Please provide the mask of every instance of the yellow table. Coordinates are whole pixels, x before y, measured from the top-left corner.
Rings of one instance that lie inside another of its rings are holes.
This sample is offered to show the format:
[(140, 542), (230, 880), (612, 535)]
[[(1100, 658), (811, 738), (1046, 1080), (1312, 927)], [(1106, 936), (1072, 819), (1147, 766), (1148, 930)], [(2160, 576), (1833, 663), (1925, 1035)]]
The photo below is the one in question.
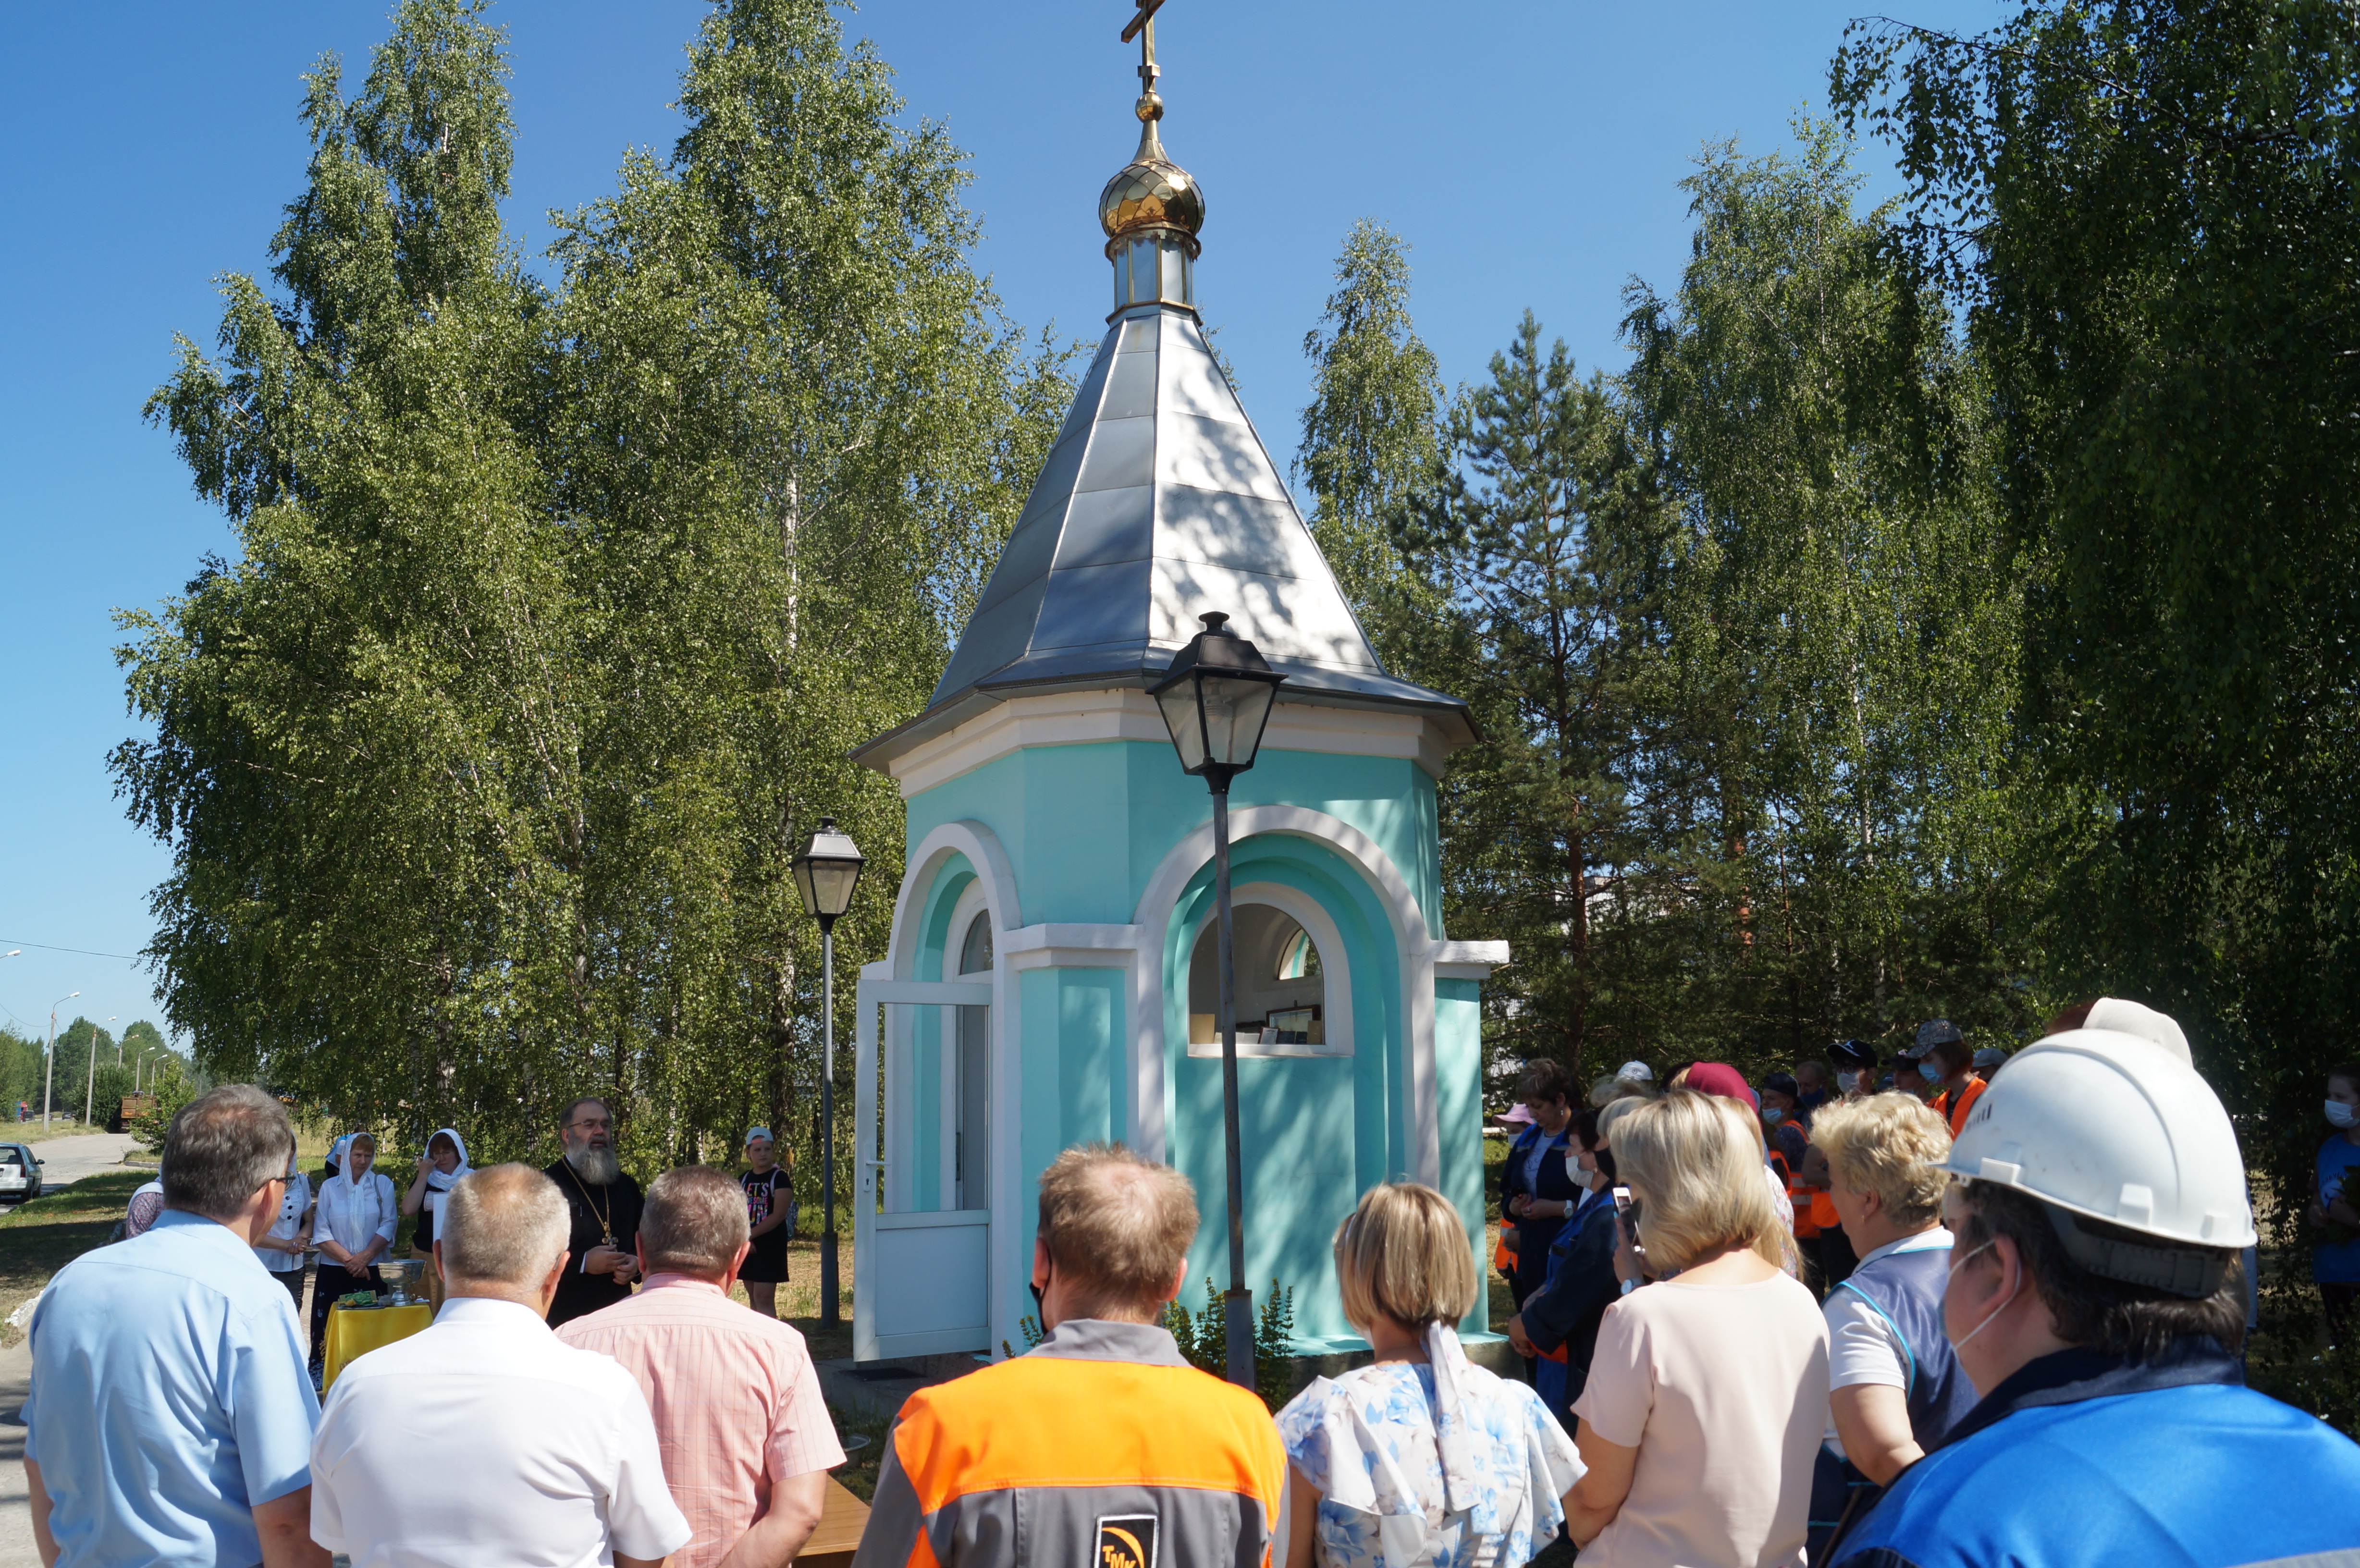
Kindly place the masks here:
[(332, 1387), (342, 1369), (358, 1356), (421, 1332), (433, 1322), (433, 1310), (423, 1302), (371, 1309), (348, 1309), (341, 1304), (332, 1305), (327, 1324), (322, 1393)]

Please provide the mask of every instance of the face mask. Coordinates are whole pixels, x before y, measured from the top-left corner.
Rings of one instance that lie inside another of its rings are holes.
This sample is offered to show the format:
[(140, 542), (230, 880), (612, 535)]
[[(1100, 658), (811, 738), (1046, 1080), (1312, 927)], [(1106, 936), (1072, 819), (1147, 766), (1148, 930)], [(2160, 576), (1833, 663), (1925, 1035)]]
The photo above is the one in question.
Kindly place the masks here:
[(1763, 1119), (1767, 1125), (1775, 1126), (1785, 1120), (1786, 1111), (1775, 1107), (1763, 1109), (1762, 1116)]
[(2334, 1100), (2329, 1100), (2324, 1103), (2326, 1118), (2333, 1127), (2348, 1129), (2360, 1124), (2360, 1107), (2349, 1103)]
[(1857, 1072), (1838, 1073), (1837, 1079), (1839, 1092), (1847, 1094), (1856, 1092), (1862, 1075)]
[[(2019, 1279), (2007, 1298), (1979, 1324), (1962, 1338), (1953, 1342), (1954, 1353), (1961, 1349), (2008, 1309), (2021, 1289), (2022, 1276), (2019, 1272)], [(1948, 1273), (1953, 1275), (1962, 1267), (1982, 1252), (1988, 1249), (1994, 1243), (1987, 1242), (1970, 1251), (1964, 1258), (1953, 1259)]]

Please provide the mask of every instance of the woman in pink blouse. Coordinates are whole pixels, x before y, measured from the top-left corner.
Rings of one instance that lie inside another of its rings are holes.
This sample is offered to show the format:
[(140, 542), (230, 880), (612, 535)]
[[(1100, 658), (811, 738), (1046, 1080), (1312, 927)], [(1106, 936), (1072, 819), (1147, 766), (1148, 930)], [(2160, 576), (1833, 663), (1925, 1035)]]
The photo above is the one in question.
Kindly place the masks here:
[(1784, 1238), (1761, 1175), (1760, 1146), (1743, 1109), (1726, 1098), (1679, 1090), (1622, 1116), (1614, 1128), (1615, 1161), (1632, 1199), (1619, 1267), (1634, 1284), (1604, 1314), (1585, 1388), (1573, 1407), (1585, 1473), (1573, 1490), (1568, 1525), (1586, 1568), (1781, 1568), (1798, 1562), (1806, 1537), (1812, 1463), (1828, 1415), (1829, 1356), (1825, 1322), (1808, 1290), (1783, 1272)]

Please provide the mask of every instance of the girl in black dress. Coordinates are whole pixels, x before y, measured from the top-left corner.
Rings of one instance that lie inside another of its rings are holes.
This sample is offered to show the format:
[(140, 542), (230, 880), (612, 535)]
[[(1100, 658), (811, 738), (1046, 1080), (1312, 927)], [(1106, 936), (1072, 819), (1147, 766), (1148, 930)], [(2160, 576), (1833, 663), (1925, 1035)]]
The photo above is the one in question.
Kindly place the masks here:
[(788, 1279), (787, 1250), (794, 1213), (791, 1174), (776, 1162), (774, 1139), (769, 1128), (757, 1126), (748, 1131), (744, 1149), (748, 1169), (740, 1176), (747, 1200), (751, 1247), (739, 1274), (753, 1310), (776, 1318), (776, 1286)]

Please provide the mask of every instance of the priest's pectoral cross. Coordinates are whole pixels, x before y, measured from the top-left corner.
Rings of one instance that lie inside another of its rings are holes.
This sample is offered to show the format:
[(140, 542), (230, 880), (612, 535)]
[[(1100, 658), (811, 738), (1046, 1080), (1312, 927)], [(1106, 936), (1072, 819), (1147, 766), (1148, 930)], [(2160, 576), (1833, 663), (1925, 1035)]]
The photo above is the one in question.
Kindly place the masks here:
[(1142, 61), (1139, 71), (1144, 95), (1153, 95), (1159, 72), (1153, 55), (1154, 42), (1153, 17), (1165, 0), (1134, 0), (1138, 10), (1120, 35), (1121, 41), (1129, 42), (1135, 37), (1141, 39)]

